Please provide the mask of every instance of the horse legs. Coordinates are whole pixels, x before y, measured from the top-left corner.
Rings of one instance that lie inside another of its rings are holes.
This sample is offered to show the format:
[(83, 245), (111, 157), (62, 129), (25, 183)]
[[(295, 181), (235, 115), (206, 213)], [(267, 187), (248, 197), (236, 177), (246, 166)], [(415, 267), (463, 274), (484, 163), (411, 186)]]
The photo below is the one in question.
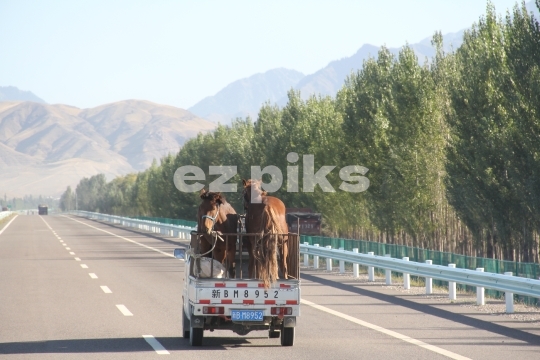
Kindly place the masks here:
[(212, 247), (210, 243), (208, 241), (206, 237), (206, 235), (203, 235), (199, 237), (199, 242), (198, 246), (199, 254), (206, 254), (205, 257), (209, 257), (212, 256), (208, 253)]
[(248, 267), (249, 278), (254, 278), (255, 266), (255, 256), (254, 252), (255, 250), (254, 241), (253, 237), (250, 236), (247, 243), (248, 249), (249, 258)]
[(288, 279), (288, 269), (287, 265), (288, 257), (288, 240), (286, 239), (282, 236), (280, 236), (281, 248), (280, 270), (281, 270), (284, 279)]
[(226, 241), (226, 252), (225, 256), (224, 261), (226, 260), (228, 266), (229, 276), (231, 278), (235, 278), (236, 274), (235, 273), (235, 265), (236, 243), (236, 239), (227, 237), (225, 241)]

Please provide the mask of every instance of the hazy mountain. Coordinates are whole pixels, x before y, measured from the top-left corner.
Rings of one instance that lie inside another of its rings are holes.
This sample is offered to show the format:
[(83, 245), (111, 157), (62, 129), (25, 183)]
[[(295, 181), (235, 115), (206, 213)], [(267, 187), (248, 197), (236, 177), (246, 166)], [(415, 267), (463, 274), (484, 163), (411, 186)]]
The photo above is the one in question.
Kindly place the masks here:
[(154, 158), (158, 158), (170, 152), (177, 152), (184, 141), (200, 132), (205, 132), (213, 129), (216, 124), (197, 117), (186, 110), (139, 100), (127, 100), (84, 110), (66, 105), (53, 105), (31, 102), (0, 102), (0, 192), (6, 192), (13, 196), (28, 194), (58, 195), (69, 185), (76, 185), (81, 178), (104, 172), (110, 179), (115, 176), (148, 168)]
[[(305, 76), (294, 88), (300, 91), (302, 98), (306, 99), (310, 96), (315, 94), (335, 96), (344, 84), (346, 78), (351, 74), (361, 69), (364, 61), (370, 58), (376, 58), (380, 47), (368, 44), (364, 44), (356, 53), (350, 57), (346, 57), (329, 63), (326, 67), (310, 75)], [(431, 43), (431, 36), (418, 43), (409, 45), (417, 55), (420, 63), (427, 61), (435, 55), (435, 50)], [(462, 42), (464, 30), (454, 33), (450, 33), (443, 36), (443, 42), (445, 51), (458, 48)], [(390, 52), (397, 56), (402, 48), (389, 48)], [(287, 103), (287, 97), (278, 100), (278, 104), (283, 105)]]
[(233, 82), (217, 93), (216, 95), (207, 97), (188, 109), (190, 111), (197, 115), (212, 121), (224, 124), (230, 124), (232, 118), (250, 116), (255, 119), (261, 106), (267, 101), (274, 103), (287, 94), (285, 93), (293, 87), (305, 76), (297, 71), (280, 68), (271, 70), (261, 74), (256, 74), (250, 77)]
[[(292, 88), (300, 91), (302, 98), (306, 99), (310, 96), (315, 94), (335, 96), (338, 91), (343, 85), (348, 75), (361, 69), (364, 61), (371, 57), (376, 58), (380, 47), (364, 43), (354, 55), (330, 62), (327, 66), (307, 76), (293, 70), (278, 69), (237, 81), (230, 84), (214, 96), (207, 97), (189, 109), (198, 115), (207, 119), (228, 124), (231, 118), (250, 116), (255, 119), (261, 104), (267, 101), (283, 106), (287, 103), (286, 92)], [(416, 54), (421, 64), (435, 56), (435, 50), (431, 44), (432, 36), (429, 36), (417, 43), (409, 44)], [(462, 45), (464, 30), (443, 35), (444, 50), (447, 52), (458, 49)], [(533, 13), (536, 18), (540, 20), (540, 15), (534, 1), (529, 1), (526, 5), (527, 10)], [(398, 55), (401, 48), (389, 48), (394, 55)]]
[(0, 85), (0, 101), (31, 101), (41, 103), (45, 103), (45, 101), (29, 91), (22, 91), (17, 88), (12, 86), (2, 87)]

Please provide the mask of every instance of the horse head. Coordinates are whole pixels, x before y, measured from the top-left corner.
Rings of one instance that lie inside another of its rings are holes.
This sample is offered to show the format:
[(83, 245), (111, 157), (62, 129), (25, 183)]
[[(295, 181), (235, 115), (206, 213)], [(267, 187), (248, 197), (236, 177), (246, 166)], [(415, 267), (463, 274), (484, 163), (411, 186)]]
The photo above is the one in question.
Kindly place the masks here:
[(252, 201), (259, 204), (262, 200), (262, 196), (266, 196), (267, 192), (262, 189), (262, 180), (258, 180), (250, 179), (247, 180), (243, 179), (243, 197), (244, 209), (247, 210), (249, 205)]
[(224, 220), (220, 213), (220, 209), (225, 200), (221, 193), (210, 192), (203, 189), (200, 194), (200, 198), (204, 201), (200, 205), (198, 211), (198, 215), (199, 231), (209, 234), (214, 230), (216, 224), (221, 224)]

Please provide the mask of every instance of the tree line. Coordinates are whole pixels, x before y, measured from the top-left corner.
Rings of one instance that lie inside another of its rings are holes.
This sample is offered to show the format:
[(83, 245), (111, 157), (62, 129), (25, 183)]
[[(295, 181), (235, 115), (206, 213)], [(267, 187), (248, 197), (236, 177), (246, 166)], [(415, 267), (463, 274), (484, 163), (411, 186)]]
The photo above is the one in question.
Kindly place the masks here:
[[(290, 90), (287, 104), (282, 107), (268, 103), (262, 106), (256, 120), (238, 118), (229, 126), (219, 125), (216, 130), (187, 141), (178, 153), (165, 156), (145, 171), (118, 177), (108, 182), (102, 174), (83, 179), (76, 188), (78, 209), (130, 216), (140, 215), (195, 220), (199, 199), (197, 193), (183, 193), (176, 189), (173, 180), (175, 170), (184, 165), (196, 165), (205, 171), (206, 185), (218, 176), (207, 174), (210, 165), (237, 165), (237, 174), (229, 183), (238, 183), (238, 192), (226, 195), (237, 211), (241, 211), (241, 178), (250, 178), (251, 166), (276, 166), (286, 175), (288, 166), (298, 166), (299, 175), (303, 173), (302, 155), (314, 154), (316, 170), (325, 165), (337, 166), (360, 165), (368, 168), (369, 189), (358, 194), (341, 191), (323, 192), (319, 186), (312, 192), (302, 192), (302, 180), (298, 192), (286, 192), (286, 182), (276, 194), (289, 207), (310, 207), (323, 214), (324, 233), (331, 236), (363, 239), (508, 260), (538, 262), (538, 236), (540, 228), (540, 25), (527, 11), (523, 2), (503, 17), (498, 17), (492, 4), (488, 3), (486, 13), (464, 35), (463, 44), (452, 52), (444, 53), (441, 33), (435, 33), (432, 42), (436, 50), (436, 57), (420, 63), (413, 50), (406, 45), (396, 57), (384, 46), (376, 57), (365, 61), (362, 68), (348, 77), (345, 84), (335, 97), (313, 96), (304, 101), (298, 92)], [(74, 192), (69, 187), (62, 196), (61, 205), (64, 209), (73, 209)], [(335, 190), (342, 183), (337, 169), (326, 177)], [(292, 163), (286, 160), (289, 152), (296, 152), (301, 160)]]

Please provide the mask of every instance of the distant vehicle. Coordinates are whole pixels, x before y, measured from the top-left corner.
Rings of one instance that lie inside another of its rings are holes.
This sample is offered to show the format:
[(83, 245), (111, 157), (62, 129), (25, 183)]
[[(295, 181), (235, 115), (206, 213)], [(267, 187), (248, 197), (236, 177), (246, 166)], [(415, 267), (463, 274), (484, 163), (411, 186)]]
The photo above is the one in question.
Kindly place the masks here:
[(314, 213), (311, 208), (286, 208), (286, 219), (288, 227), (289, 232), (307, 235), (321, 235), (321, 221), (322, 215), (319, 213)]
[(2, 211), (9, 211), (7, 207), (2, 207)]
[(38, 214), (41, 215), (48, 215), (48, 206), (46, 205), (39, 205), (38, 208)]

